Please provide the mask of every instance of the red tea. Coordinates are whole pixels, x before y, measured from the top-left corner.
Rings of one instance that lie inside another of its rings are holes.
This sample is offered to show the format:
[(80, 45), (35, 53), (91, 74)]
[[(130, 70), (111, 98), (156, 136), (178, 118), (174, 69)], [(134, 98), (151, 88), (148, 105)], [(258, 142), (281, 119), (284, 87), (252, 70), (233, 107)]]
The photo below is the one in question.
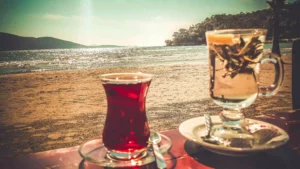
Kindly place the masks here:
[[(121, 152), (128, 153), (144, 150), (146, 148), (150, 133), (146, 115), (145, 106), (147, 92), (150, 84), (150, 78), (148, 81), (142, 82), (135, 81), (133, 84), (132, 80), (129, 84), (117, 83), (103, 83), (105, 90), (107, 98), (107, 114), (104, 128), (103, 133), (103, 140), (105, 147), (109, 150)], [(122, 79), (122, 77), (118, 77), (117, 79)]]

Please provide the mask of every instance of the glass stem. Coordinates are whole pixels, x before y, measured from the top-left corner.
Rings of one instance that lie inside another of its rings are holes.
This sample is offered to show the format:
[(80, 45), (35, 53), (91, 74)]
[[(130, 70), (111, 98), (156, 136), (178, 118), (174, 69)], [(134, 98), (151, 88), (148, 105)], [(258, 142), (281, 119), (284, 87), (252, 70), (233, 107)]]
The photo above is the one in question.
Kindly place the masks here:
[(222, 120), (224, 126), (231, 127), (239, 128), (244, 125), (243, 124), (245, 121), (245, 117), (243, 113), (241, 113), (240, 109), (234, 110), (229, 110), (223, 109), (225, 110), (221, 111), (219, 115)]

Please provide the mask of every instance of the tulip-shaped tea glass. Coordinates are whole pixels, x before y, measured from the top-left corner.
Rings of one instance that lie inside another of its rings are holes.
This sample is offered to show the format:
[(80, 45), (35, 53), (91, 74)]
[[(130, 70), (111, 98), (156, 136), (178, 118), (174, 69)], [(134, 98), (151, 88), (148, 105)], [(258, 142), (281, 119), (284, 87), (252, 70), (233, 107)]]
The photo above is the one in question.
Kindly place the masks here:
[[(79, 154), (87, 161), (100, 166), (107, 167), (129, 167), (129, 168), (137, 166), (148, 165), (155, 161), (155, 156), (152, 147), (153, 138), (150, 138), (150, 132), (146, 114), (146, 106), (145, 108), (147, 92), (153, 76), (149, 74), (139, 72), (137, 73), (118, 73), (104, 74), (100, 76), (106, 95), (107, 101), (107, 111), (106, 118), (102, 134), (102, 138), (99, 136), (86, 141), (79, 147)], [(159, 134), (161, 139), (155, 144), (159, 145), (158, 151), (163, 154), (167, 153), (170, 148), (171, 148), (172, 144), (171, 140), (166, 136), (162, 134)]]
[(108, 155), (110, 158), (124, 160), (139, 158), (145, 155), (150, 133), (145, 109), (146, 97), (147, 93), (152, 77), (150, 74), (138, 73), (114, 73), (112, 74), (107, 74), (101, 75), (101, 80), (107, 96), (107, 114), (103, 132), (103, 142), (108, 151)]
[[(230, 30), (216, 30), (206, 32), (206, 39), (208, 47), (209, 63), (209, 94), (213, 101), (218, 105), (223, 107), (224, 109), (219, 115), (223, 123), (222, 125), (214, 126), (209, 134), (225, 145), (234, 139), (255, 141), (255, 137), (247, 131), (247, 123), (241, 109), (251, 105), (259, 95), (268, 96), (274, 95), (278, 90), (282, 82), (283, 76), (283, 69), (281, 61), (275, 54), (271, 54), (266, 57), (263, 54), (264, 43), (266, 38), (267, 30), (263, 29), (234, 29)], [(263, 66), (263, 62), (270, 62), (274, 64), (275, 75), (273, 84), (264, 88), (260, 87), (259, 80), (260, 66)]]

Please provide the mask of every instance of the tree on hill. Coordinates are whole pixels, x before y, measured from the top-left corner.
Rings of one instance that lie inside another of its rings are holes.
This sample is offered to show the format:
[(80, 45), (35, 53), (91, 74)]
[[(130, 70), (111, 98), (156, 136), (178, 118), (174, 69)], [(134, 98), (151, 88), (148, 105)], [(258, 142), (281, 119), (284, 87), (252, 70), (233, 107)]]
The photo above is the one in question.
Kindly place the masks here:
[[(261, 10), (247, 13), (240, 12), (242, 13), (234, 15), (230, 14), (218, 14), (207, 18), (203, 21), (199, 23), (193, 25), (186, 29), (181, 28), (176, 32), (173, 33), (173, 38), (170, 40), (166, 40), (165, 42), (167, 46), (195, 45), (206, 44), (205, 33), (207, 31), (217, 29), (229, 29), (244, 28), (242, 29), (251, 28), (263, 28), (268, 30), (267, 40), (274, 39), (276, 40), (276, 37), (272, 38), (273, 34), (273, 26), (272, 22), (274, 17), (272, 17), (274, 13), (273, 8)], [(278, 37), (278, 45), (279, 43), (279, 38), (284, 39), (300, 38), (300, 9), (300, 0), (298, 0), (293, 3), (289, 4), (284, 4), (284, 10), (280, 10), (282, 11), (279, 16), (278, 27), (279, 31), (275, 32)], [(276, 42), (274, 48), (276, 52)], [(274, 1), (270, 0), (268, 1)]]

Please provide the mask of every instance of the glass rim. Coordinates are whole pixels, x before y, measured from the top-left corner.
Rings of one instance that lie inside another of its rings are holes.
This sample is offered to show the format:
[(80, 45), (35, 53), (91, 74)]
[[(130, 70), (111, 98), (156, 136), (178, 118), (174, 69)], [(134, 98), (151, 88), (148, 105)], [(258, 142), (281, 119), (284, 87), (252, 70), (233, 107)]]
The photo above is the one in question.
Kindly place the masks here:
[[(151, 81), (153, 76), (152, 74), (142, 73), (143, 72), (129, 73), (124, 72), (126, 73), (111, 73), (103, 74), (99, 76), (102, 82), (102, 83), (109, 84), (134, 84)], [(132, 78), (125, 79), (123, 78), (118, 78), (118, 76), (125, 76), (123, 75), (128, 76), (132, 76)]]
[(266, 33), (267, 33), (267, 29), (261, 28), (252, 28), (248, 29), (219, 29), (207, 31), (205, 33), (206, 35), (210, 34), (208, 35), (215, 34), (248, 34), (257, 32)]

